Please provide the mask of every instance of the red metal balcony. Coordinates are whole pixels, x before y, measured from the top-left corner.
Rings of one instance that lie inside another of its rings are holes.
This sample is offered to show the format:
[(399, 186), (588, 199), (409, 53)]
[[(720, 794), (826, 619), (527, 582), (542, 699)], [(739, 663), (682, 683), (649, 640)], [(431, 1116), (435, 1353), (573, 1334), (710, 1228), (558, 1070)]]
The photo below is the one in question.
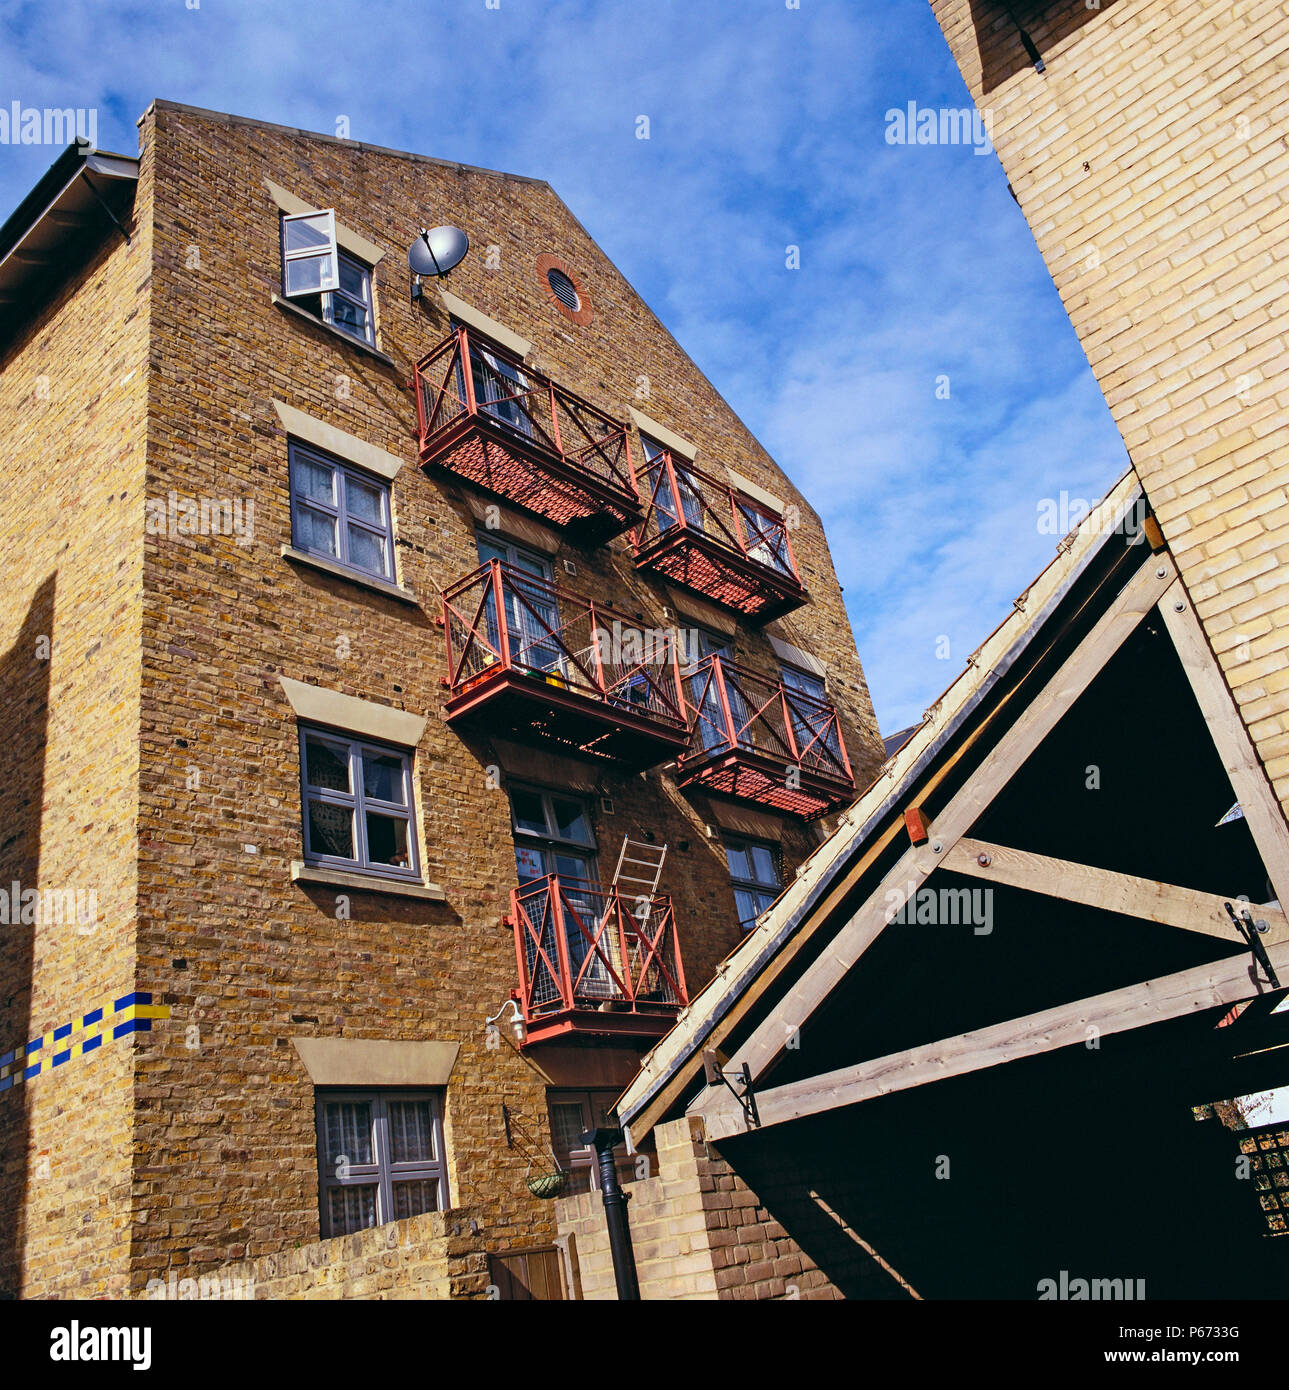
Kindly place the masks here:
[(692, 735), (689, 748), (678, 760), (678, 783), (812, 819), (852, 799), (854, 784), (835, 707), (748, 671), (713, 655), (686, 672), (685, 680)]
[(581, 544), (598, 544), (639, 524), (642, 513), (625, 426), (528, 366), (512, 354), (460, 326), (416, 365), (420, 461), (449, 471), (473, 485), (566, 530)]
[(797, 570), (785, 519), (748, 495), (698, 469), (692, 463), (664, 451), (649, 459), (641, 473), (645, 518), (634, 534), (635, 563), (760, 624), (796, 609), (809, 600)]
[(447, 589), (442, 597), (449, 672), (442, 682), (450, 691), (446, 706), (449, 723), (549, 744), (576, 755), (641, 768), (672, 758), (689, 743), (674, 641), (629, 650), (614, 636), (624, 628), (639, 631), (636, 621), (572, 592), (492, 560)]
[(620, 893), (617, 887), (553, 875), (513, 890), (511, 922), (514, 928), (520, 986), (517, 996), (527, 1028), (527, 1046), (566, 1034), (659, 1037), (670, 1029), (679, 1010), (688, 1003), (670, 896), (661, 894), (646, 899)]

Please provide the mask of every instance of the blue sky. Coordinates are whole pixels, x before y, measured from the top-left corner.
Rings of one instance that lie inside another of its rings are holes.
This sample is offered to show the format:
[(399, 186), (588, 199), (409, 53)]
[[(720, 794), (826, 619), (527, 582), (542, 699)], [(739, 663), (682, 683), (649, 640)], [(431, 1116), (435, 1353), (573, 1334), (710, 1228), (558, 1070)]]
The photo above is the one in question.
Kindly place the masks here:
[[(331, 133), (346, 116), (351, 138), (547, 179), (823, 516), (883, 732), (917, 721), (1054, 552), (1056, 539), (1036, 524), (1042, 498), (1099, 498), (1127, 465), (1126, 454), (997, 159), (962, 145), (888, 145), (887, 110), (968, 106), (968, 97), (926, 0), (677, 0), (374, 0), (192, 1), (9, 0), (0, 23), (0, 105), (97, 107), (99, 145), (132, 153), (136, 119), (154, 96)], [(48, 147), (0, 145), (0, 207), (7, 214), (57, 154)], [(787, 269), (787, 246), (799, 246), (800, 268)], [(636, 138), (638, 116), (649, 116), (649, 140)]]

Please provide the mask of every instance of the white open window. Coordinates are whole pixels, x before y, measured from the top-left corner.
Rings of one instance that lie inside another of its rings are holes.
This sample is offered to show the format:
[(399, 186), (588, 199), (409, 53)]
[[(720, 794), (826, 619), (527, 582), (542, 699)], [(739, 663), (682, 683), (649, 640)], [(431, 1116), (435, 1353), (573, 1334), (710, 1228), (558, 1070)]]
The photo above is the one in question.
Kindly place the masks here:
[(299, 214), (283, 215), (282, 223), (283, 278), (284, 294), (289, 298), (340, 290), (339, 262), (334, 209)]

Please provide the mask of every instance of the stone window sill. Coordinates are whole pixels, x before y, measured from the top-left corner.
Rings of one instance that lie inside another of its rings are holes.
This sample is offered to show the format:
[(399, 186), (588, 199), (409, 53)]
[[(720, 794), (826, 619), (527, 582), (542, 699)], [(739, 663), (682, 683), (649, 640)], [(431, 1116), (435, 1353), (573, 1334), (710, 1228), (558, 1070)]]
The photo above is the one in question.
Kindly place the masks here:
[(373, 346), (337, 328), (303, 309), (277, 293), (272, 293), (272, 303), (280, 309), (284, 310), (325, 331), (352, 347), (357, 349), (389, 367), (397, 367), (397, 363), (389, 356)]
[(419, 602), (415, 593), (399, 585), (370, 576), (323, 557), (299, 550), (285, 543), (281, 547), (281, 557), (348, 581), (356, 585), (415, 606)]
[(359, 891), (442, 902), (446, 900), (446, 893), (440, 885), (432, 883), (419, 883), (345, 871), (293, 861), (291, 865), (291, 879), (295, 882), (350, 888)]

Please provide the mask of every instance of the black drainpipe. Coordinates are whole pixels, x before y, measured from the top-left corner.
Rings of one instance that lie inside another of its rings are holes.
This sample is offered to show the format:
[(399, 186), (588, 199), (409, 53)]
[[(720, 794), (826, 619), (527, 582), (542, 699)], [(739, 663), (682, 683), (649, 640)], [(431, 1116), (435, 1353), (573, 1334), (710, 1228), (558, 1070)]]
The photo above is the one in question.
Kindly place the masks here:
[(622, 1130), (614, 1128), (598, 1128), (581, 1134), (581, 1142), (595, 1152), (619, 1301), (640, 1301), (640, 1291), (630, 1234), (627, 1206), (631, 1196), (621, 1189), (613, 1154), (614, 1147), (623, 1140)]

